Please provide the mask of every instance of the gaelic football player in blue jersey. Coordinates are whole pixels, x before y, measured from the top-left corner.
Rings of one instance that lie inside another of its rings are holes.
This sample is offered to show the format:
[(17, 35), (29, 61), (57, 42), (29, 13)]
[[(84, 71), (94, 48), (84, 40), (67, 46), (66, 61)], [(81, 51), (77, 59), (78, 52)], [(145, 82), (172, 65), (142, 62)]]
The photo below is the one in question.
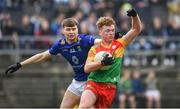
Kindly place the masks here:
[(5, 73), (7, 74), (12, 73), (25, 66), (31, 64), (37, 63), (45, 60), (54, 55), (56, 55), (60, 53), (71, 65), (74, 71), (74, 77), (71, 84), (69, 86), (66, 91), (61, 104), (60, 107), (61, 108), (72, 108), (76, 105), (79, 104), (81, 94), (83, 90), (87, 79), (87, 75), (84, 71), (84, 67), (88, 52), (92, 45), (93, 46), (95, 44), (100, 42), (102, 40), (100, 39), (95, 39), (94, 36), (82, 34), (78, 34), (78, 23), (75, 19), (71, 18), (67, 18), (62, 21), (63, 33), (65, 37), (65, 38), (57, 40), (51, 47), (50, 49), (44, 52), (40, 53), (37, 54), (21, 62), (19, 62), (8, 67)]

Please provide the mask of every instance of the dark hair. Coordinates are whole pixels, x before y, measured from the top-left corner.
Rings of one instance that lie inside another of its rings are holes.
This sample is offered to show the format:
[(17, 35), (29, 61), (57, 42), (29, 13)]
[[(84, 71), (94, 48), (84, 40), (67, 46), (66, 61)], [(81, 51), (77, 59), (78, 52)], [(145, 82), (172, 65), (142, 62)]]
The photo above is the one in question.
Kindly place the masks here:
[(79, 24), (77, 20), (73, 18), (67, 18), (63, 20), (61, 24), (63, 28), (66, 27), (70, 27), (77, 26)]

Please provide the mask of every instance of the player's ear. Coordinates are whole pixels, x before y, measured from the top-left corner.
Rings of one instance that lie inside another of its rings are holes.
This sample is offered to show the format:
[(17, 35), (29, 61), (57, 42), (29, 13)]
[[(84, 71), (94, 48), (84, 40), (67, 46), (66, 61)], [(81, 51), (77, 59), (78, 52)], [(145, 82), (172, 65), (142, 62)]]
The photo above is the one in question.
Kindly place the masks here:
[(63, 28), (59, 28), (58, 31), (58, 33), (63, 33), (64, 35)]
[(99, 29), (99, 35), (102, 36), (102, 29)]
[(65, 31), (65, 27), (61, 28), (60, 27), (59, 32), (62, 32), (64, 35)]

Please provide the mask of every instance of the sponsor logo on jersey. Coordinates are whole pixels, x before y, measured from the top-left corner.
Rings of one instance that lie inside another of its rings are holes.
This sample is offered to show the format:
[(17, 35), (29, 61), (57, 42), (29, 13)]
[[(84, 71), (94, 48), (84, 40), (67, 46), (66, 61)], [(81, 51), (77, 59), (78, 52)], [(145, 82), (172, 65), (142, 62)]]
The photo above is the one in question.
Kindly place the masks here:
[(113, 45), (112, 48), (113, 50), (116, 49), (116, 45)]
[(82, 51), (81, 47), (79, 46), (77, 46), (78, 51)]
[(68, 49), (64, 49), (61, 51), (65, 52), (69, 50)]
[(75, 53), (77, 51), (73, 48), (71, 48), (70, 51), (70, 53)]

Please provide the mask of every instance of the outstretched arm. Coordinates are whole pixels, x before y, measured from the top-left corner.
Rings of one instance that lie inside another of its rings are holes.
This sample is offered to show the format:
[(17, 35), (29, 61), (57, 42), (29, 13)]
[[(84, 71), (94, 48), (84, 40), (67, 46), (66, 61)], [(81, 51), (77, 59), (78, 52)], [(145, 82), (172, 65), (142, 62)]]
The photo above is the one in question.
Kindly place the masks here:
[(124, 39), (126, 41), (127, 45), (133, 41), (133, 38), (134, 40), (136, 36), (139, 35), (140, 31), (141, 32), (142, 27), (141, 26), (141, 22), (139, 17), (134, 9), (127, 11), (127, 14), (130, 18), (131, 16), (131, 25), (132, 23), (131, 29), (121, 38)]
[(32, 64), (40, 62), (49, 58), (51, 54), (50, 55), (49, 50), (46, 51), (41, 53), (39, 53), (37, 54), (21, 62), (20, 61), (21, 66), (25, 66), (31, 64)]
[(47, 51), (40, 53), (37, 54), (21, 62), (19, 62), (9, 66), (6, 70), (5, 73), (6, 74), (12, 73), (18, 70), (23, 66), (25, 66), (31, 64), (37, 63), (47, 59), (49, 58), (51, 54), (50, 54), (48, 50)]

